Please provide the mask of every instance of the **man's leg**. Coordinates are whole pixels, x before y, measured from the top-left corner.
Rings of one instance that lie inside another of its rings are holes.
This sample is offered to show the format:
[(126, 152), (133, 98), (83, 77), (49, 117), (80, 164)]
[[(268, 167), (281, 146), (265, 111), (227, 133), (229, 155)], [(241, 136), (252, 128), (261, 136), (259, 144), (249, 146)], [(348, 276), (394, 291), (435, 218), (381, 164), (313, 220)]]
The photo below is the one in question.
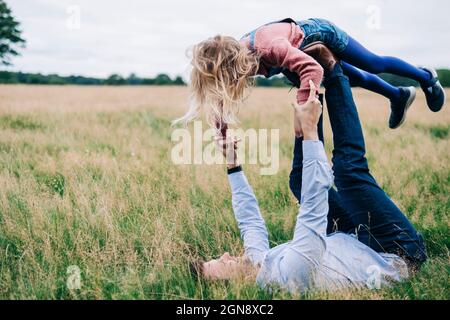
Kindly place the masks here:
[(370, 173), (365, 155), (365, 147), (363, 133), (351, 91), (348, 79), (343, 73), (340, 65), (336, 64), (335, 68), (327, 74), (324, 83), (326, 90), (326, 101), (333, 133), (334, 148), (333, 153), (333, 168), (335, 176), (335, 182), (343, 205), (352, 217), (354, 223), (358, 226), (356, 231), (359, 240), (379, 252), (385, 252), (394, 253), (406, 257), (414, 263), (420, 263), (426, 260), (426, 253), (422, 237), (398, 208), (378, 185)]
[[(347, 232), (355, 228), (350, 217), (343, 207), (338, 193), (335, 189), (331, 188), (328, 195), (329, 209), (328, 217), (327, 234), (337, 231)], [(303, 150), (302, 148), (303, 138), (295, 138), (293, 163), (289, 182), (291, 191), (300, 203), (303, 168)], [(323, 118), (321, 115), (318, 125), (318, 131), (319, 139), (324, 143), (323, 130)], [(319, 95), (319, 99), (323, 106), (323, 95)]]

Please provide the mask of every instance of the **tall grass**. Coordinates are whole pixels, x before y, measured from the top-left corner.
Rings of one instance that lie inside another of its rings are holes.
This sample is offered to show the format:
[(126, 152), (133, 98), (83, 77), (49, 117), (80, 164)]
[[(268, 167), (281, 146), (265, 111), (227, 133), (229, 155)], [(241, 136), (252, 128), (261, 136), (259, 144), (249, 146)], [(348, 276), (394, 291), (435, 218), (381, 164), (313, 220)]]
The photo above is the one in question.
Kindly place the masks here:
[[(448, 107), (438, 114), (430, 113), (425, 106), (423, 96), (419, 95), (404, 126), (394, 131), (387, 129), (388, 103), (384, 99), (364, 91), (354, 90), (365, 133), (369, 160), (373, 174), (386, 191), (424, 235), (430, 257), (419, 274), (408, 281), (375, 291), (363, 290), (332, 293), (312, 292), (304, 296), (292, 296), (282, 291), (266, 292), (260, 289), (251, 280), (210, 283), (193, 278), (189, 272), (189, 261), (195, 257), (215, 257), (226, 251), (240, 255), (243, 249), (232, 213), (229, 189), (224, 168), (220, 166), (174, 166), (170, 160), (171, 143), (169, 121), (183, 112), (187, 93), (185, 88), (140, 88), (0, 86), (0, 298), (5, 299), (259, 299), (328, 299), (450, 299), (450, 196), (449, 136), (450, 114)], [(243, 127), (280, 128), (281, 148), (280, 170), (276, 176), (260, 177), (258, 166), (244, 166), (248, 177), (255, 190), (270, 233), (271, 245), (282, 243), (292, 236), (297, 207), (287, 185), (291, 162), (293, 129), (290, 102), (295, 96), (286, 89), (256, 89), (241, 113)], [(74, 265), (81, 269), (81, 289), (69, 290), (66, 284), (68, 267)], [(332, 149), (330, 127), (326, 125), (326, 146), (328, 153)]]

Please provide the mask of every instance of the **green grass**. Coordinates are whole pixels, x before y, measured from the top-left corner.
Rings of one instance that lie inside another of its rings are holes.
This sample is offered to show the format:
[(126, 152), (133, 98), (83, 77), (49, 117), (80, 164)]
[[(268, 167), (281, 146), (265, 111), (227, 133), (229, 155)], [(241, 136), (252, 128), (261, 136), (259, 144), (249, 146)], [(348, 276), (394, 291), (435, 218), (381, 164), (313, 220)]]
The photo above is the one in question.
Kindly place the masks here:
[(437, 139), (449, 139), (450, 125), (441, 125), (425, 126), (417, 124), (416, 123), (416, 128), (423, 131), (428, 132), (432, 138)]
[(7, 116), (0, 117), (0, 127), (6, 128), (10, 128), (16, 130), (40, 130), (44, 128), (42, 124), (26, 116), (17, 116), (5, 115)]
[[(0, 278), (0, 299), (329, 299), (450, 299), (450, 182), (448, 124), (430, 125), (413, 119), (398, 131), (389, 131), (385, 126), (362, 115), (363, 123), (367, 122), (366, 139), (370, 164), (375, 177), (423, 235), (430, 256), (421, 271), (408, 281), (375, 291), (363, 290), (332, 293), (310, 292), (303, 296), (293, 296), (281, 290), (263, 291), (251, 280), (212, 283), (194, 278), (189, 271), (189, 261), (197, 257), (213, 258), (227, 251), (237, 255), (243, 252), (242, 244), (233, 215), (225, 171), (222, 166), (174, 166), (170, 160), (170, 117), (163, 108), (148, 110), (107, 111), (94, 109), (84, 112), (53, 113), (44, 111), (0, 116)], [(247, 126), (271, 124), (283, 128), (280, 172), (276, 176), (260, 177), (258, 166), (244, 166), (258, 197), (262, 213), (267, 222), (272, 247), (291, 239), (296, 216), (297, 207), (288, 187), (288, 181), (293, 141), (287, 116), (273, 116), (256, 125), (251, 114), (243, 113)], [(81, 269), (81, 290), (69, 290), (66, 285), (68, 268), (75, 265)], [(330, 132), (326, 131), (327, 151), (331, 151)]]

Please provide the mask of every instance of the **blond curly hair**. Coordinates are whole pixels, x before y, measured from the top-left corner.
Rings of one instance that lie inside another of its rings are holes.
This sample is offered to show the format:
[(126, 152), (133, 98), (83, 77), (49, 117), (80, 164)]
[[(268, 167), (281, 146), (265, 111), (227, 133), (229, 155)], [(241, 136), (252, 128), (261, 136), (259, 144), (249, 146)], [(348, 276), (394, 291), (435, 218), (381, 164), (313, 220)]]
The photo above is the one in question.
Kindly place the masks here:
[(182, 117), (174, 121), (173, 124), (181, 123), (185, 125), (199, 116), (201, 109), (204, 109), (207, 121), (210, 126), (219, 129), (226, 125), (238, 122), (237, 116), (240, 104), (247, 96), (247, 89), (253, 85), (252, 77), (256, 74), (259, 64), (259, 57), (234, 38), (227, 36), (218, 35), (198, 43), (192, 49), (192, 57), (191, 61), (192, 69), (190, 77), (190, 104), (187, 113)]

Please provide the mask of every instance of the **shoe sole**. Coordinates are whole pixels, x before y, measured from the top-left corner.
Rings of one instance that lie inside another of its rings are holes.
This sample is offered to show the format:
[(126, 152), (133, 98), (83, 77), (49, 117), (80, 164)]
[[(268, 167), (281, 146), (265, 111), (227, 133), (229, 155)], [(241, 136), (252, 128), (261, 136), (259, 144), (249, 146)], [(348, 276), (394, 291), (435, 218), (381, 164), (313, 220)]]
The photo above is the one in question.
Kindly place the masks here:
[(408, 90), (409, 90), (411, 94), (406, 103), (406, 104), (402, 119), (401, 120), (396, 126), (391, 128), (391, 129), (395, 129), (399, 127), (405, 122), (406, 118), (407, 112), (409, 108), (415, 99), (416, 95), (416, 89), (413, 87), (409, 87)]

